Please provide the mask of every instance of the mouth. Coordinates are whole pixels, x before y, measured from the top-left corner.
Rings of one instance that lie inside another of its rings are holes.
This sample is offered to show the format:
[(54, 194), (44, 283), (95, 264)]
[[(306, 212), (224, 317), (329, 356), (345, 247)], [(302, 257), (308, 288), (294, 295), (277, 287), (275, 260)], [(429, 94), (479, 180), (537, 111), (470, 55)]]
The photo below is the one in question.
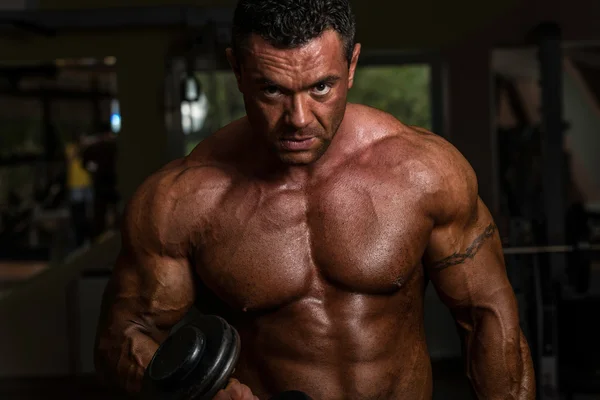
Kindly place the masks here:
[(316, 142), (318, 138), (312, 137), (306, 138), (283, 138), (279, 140), (282, 149), (290, 151), (302, 151), (309, 150)]

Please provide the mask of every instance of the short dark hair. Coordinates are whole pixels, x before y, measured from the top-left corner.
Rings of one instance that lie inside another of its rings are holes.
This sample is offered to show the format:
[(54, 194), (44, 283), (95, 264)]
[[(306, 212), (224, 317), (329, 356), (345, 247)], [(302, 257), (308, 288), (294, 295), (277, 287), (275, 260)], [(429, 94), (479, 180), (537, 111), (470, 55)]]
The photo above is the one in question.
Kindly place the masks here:
[(355, 18), (348, 0), (239, 0), (234, 15), (232, 36), (233, 40), (233, 49), (237, 57), (242, 56), (242, 49), (245, 41), (252, 34), (257, 34), (274, 46), (286, 48), (294, 48), (299, 47), (318, 37), (325, 31), (329, 29), (335, 30), (341, 36), (344, 47), (345, 55), (350, 64), (355, 44), (356, 26)]

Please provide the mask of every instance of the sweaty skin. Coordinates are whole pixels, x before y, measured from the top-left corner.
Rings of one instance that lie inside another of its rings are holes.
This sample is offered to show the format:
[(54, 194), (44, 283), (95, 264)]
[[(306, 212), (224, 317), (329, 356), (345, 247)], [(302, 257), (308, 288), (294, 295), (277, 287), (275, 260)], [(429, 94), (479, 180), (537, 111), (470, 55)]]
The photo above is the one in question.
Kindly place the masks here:
[[(302, 390), (316, 400), (351, 399), (431, 399), (432, 376), (423, 323), (423, 307), (426, 274), (456, 319), (464, 345), (467, 373), (478, 399), (535, 399), (535, 386), (529, 350), (519, 325), (515, 296), (506, 275), (499, 237), (489, 212), (478, 196), (476, 177), (466, 160), (446, 140), (421, 129), (406, 126), (384, 112), (349, 103), (338, 120), (319, 118), (313, 106), (309, 132), (322, 138), (326, 151), (315, 144), (316, 162), (310, 152), (281, 152), (277, 161), (271, 155), (279, 142), (273, 139), (271, 148), (256, 133), (257, 124), (266, 132), (277, 132), (263, 116), (274, 110), (253, 111), (258, 105), (247, 99), (248, 117), (230, 124), (202, 143), (191, 155), (168, 165), (145, 182), (128, 205), (123, 230), (123, 248), (106, 292), (97, 345), (97, 367), (105, 376), (133, 393), (138, 392), (145, 367), (171, 327), (195, 304), (204, 313), (222, 315), (241, 333), (242, 352), (230, 390), (219, 393), (220, 399), (266, 399), (284, 390)], [(297, 98), (288, 125), (306, 125), (303, 105)], [(302, 86), (289, 79), (290, 91), (300, 91)], [(290, 168), (277, 168), (282, 161)]]

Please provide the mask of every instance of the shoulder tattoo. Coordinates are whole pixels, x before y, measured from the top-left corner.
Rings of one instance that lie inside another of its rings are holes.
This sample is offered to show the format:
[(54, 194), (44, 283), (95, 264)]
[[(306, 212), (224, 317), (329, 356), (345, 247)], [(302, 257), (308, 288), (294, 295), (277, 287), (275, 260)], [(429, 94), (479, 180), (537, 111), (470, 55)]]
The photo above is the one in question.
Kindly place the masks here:
[(487, 240), (493, 236), (497, 229), (496, 225), (492, 222), (468, 247), (464, 253), (455, 253), (448, 257), (434, 263), (431, 268), (439, 271), (449, 267), (461, 264), (469, 259), (473, 259)]

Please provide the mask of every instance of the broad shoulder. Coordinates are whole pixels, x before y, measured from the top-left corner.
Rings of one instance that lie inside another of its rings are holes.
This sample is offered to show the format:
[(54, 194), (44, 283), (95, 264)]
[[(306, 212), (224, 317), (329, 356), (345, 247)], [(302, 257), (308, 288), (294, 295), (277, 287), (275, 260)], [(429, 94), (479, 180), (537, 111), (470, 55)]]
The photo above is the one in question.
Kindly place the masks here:
[(420, 194), (420, 201), (430, 206), (429, 208), (439, 221), (451, 220), (459, 213), (468, 212), (477, 203), (478, 197), (477, 178), (470, 164), (460, 152), (446, 139), (423, 128), (405, 125), (389, 114), (382, 111), (362, 106), (355, 106), (353, 112), (361, 122), (356, 124), (366, 128), (371, 136), (369, 145), (360, 154), (360, 160), (370, 165), (377, 165), (397, 175), (398, 180)]
[(445, 224), (468, 215), (472, 214), (478, 202), (478, 186), (476, 174), (470, 164), (460, 152), (450, 143), (445, 139), (422, 128), (414, 127), (407, 127), (397, 133), (397, 146), (409, 150), (402, 153), (405, 160), (398, 160), (414, 184), (424, 193), (428, 195), (424, 199), (430, 206), (431, 211), (438, 224)]
[(201, 194), (208, 200), (210, 196), (206, 197), (208, 191), (218, 192), (220, 188), (225, 191), (231, 183), (231, 176), (224, 165), (201, 160), (194, 160), (187, 157), (173, 161), (146, 179), (138, 189), (131, 202), (146, 204), (157, 203), (164, 209), (168, 206), (179, 207), (193, 201), (193, 197)]
[(219, 207), (228, 192), (241, 176), (239, 164), (244, 155), (243, 147), (240, 143), (244, 138), (248, 125), (246, 119), (241, 119), (226, 126), (200, 143), (188, 156), (171, 162), (145, 180), (140, 186), (128, 204), (125, 215), (123, 230), (125, 239), (138, 248), (152, 249), (171, 254), (186, 252), (195, 234), (202, 230), (201, 225), (212, 211)]
[(374, 158), (382, 162), (405, 168), (409, 171), (416, 169), (447, 179), (458, 177), (465, 178), (473, 172), (468, 162), (456, 148), (444, 138), (431, 132), (424, 128), (406, 125), (388, 113), (370, 107), (358, 105), (352, 105), (350, 123), (355, 133), (366, 146), (363, 146), (362, 156), (368, 158)]
[(146, 179), (138, 188), (126, 207), (123, 228), (124, 244), (132, 246), (131, 248), (173, 256), (185, 256), (189, 250), (192, 239), (200, 223), (211, 210), (218, 206), (220, 200), (231, 185), (231, 176), (221, 166), (191, 159), (187, 157), (170, 163)]

